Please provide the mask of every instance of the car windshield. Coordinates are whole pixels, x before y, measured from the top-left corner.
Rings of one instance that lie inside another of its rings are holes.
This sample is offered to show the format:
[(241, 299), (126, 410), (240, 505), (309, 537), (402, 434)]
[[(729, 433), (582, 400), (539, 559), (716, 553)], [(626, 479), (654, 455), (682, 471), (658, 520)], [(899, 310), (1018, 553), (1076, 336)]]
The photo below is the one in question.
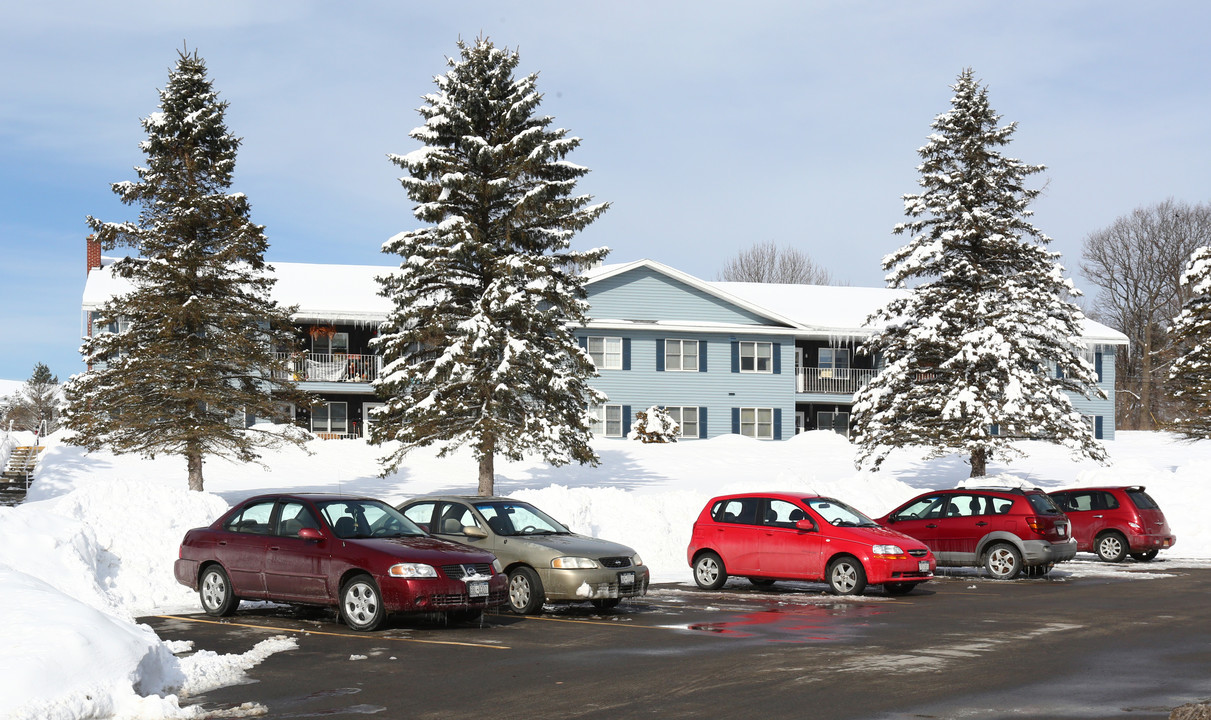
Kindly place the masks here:
[(381, 538), (422, 536), (426, 535), (420, 528), (389, 505), (375, 500), (354, 500), (350, 499), (316, 503), (318, 508), (337, 537), (345, 539), (362, 538)]
[(1062, 512), (1049, 495), (1041, 492), (1034, 492), (1025, 494), (1034, 511), (1040, 514), (1051, 515), (1055, 515), (1062, 514)]
[(826, 521), (835, 526), (844, 527), (879, 527), (876, 523), (859, 511), (839, 501), (829, 498), (808, 498), (803, 501)]
[(538, 535), (550, 535), (571, 534), (567, 528), (530, 504), (522, 502), (505, 501), (475, 503), (475, 507), (483, 516), (494, 533), (503, 536)]

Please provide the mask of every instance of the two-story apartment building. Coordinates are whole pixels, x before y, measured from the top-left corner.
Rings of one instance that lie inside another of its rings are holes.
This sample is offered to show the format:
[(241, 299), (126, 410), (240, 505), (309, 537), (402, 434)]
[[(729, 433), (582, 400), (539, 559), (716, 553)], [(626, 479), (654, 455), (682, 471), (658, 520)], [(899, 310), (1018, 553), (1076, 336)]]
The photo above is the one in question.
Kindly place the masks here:
[[(610, 398), (604, 406), (592, 408), (597, 435), (625, 438), (637, 413), (655, 404), (666, 408), (680, 424), (684, 439), (707, 438), (730, 433), (778, 441), (803, 430), (827, 429), (848, 435), (853, 393), (878, 372), (877, 359), (855, 352), (871, 331), (864, 320), (900, 291), (872, 288), (708, 282), (652, 260), (600, 266), (585, 273), (591, 320), (575, 334), (596, 364), (600, 376), (592, 383)], [(390, 301), (378, 295), (377, 277), (390, 267), (291, 263), (272, 263), (277, 280), (272, 297), (283, 306), (294, 306), (301, 351), (286, 356), (292, 376), (321, 401), (309, 409), (291, 408), (296, 421), (326, 438), (364, 437), (371, 407), (379, 402), (370, 387), (382, 365), (368, 344), (390, 311)], [(1086, 319), (1083, 338), (1108, 400), (1073, 399), (1100, 438), (1114, 438), (1114, 348), (1127, 342), (1125, 335)], [(82, 302), (89, 332), (94, 331), (88, 314), (123, 287), (94, 253)]]

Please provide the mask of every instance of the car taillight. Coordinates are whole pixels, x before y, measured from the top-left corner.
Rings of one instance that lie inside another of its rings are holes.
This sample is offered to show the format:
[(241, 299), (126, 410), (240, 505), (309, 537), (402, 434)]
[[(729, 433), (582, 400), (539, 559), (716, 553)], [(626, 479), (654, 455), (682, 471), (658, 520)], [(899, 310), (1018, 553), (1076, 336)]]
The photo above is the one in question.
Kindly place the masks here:
[(1033, 516), (1029, 516), (1025, 518), (1026, 525), (1035, 533), (1041, 535), (1045, 534), (1044, 526), (1041, 518)]

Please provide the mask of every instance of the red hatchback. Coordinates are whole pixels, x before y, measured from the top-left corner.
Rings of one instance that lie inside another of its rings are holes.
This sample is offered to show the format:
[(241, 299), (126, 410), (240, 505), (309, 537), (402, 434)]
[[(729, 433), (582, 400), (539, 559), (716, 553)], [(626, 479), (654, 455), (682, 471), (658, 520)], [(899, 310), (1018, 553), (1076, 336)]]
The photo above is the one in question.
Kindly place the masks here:
[(340, 607), (340, 616), (354, 630), (375, 630), (391, 612), (441, 612), (455, 620), (476, 620), (486, 608), (498, 606), (506, 601), (507, 579), (493, 554), (429, 536), (391, 506), (376, 500), (336, 495), (260, 495), (241, 502), (208, 527), (187, 531), (174, 569), (177, 581), (199, 591), (202, 607), (209, 615), (232, 615), (242, 598)]
[(1080, 551), (1095, 552), (1103, 561), (1120, 562), (1128, 555), (1139, 561), (1149, 561), (1155, 558), (1160, 550), (1172, 547), (1176, 541), (1158, 504), (1147, 494), (1142, 486), (1108, 487), (1081, 488), (1048, 493), (1069, 518)]
[(703, 509), (695, 523), (687, 555), (697, 586), (711, 591), (722, 586), (730, 575), (747, 577), (754, 585), (767, 586), (779, 580), (826, 581), (834, 595), (861, 594), (867, 585), (882, 585), (888, 594), (904, 594), (933, 577), (935, 561), (927, 546), (905, 535), (882, 527), (850, 506), (830, 498), (798, 493), (777, 492), (729, 495), (712, 499)]

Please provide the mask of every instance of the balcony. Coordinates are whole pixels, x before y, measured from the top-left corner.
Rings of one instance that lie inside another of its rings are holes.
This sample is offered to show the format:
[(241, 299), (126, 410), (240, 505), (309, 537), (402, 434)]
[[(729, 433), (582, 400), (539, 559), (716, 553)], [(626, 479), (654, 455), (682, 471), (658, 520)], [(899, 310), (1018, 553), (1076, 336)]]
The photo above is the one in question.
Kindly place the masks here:
[(851, 395), (867, 384), (878, 372), (873, 369), (838, 368), (798, 367), (796, 371), (796, 393), (836, 395)]
[(381, 367), (381, 357), (376, 355), (348, 354), (318, 354), (306, 352), (297, 354), (287, 353), (276, 353), (276, 358), (286, 364), (287, 373), (279, 373), (277, 377), (302, 382), (368, 383), (378, 378)]

